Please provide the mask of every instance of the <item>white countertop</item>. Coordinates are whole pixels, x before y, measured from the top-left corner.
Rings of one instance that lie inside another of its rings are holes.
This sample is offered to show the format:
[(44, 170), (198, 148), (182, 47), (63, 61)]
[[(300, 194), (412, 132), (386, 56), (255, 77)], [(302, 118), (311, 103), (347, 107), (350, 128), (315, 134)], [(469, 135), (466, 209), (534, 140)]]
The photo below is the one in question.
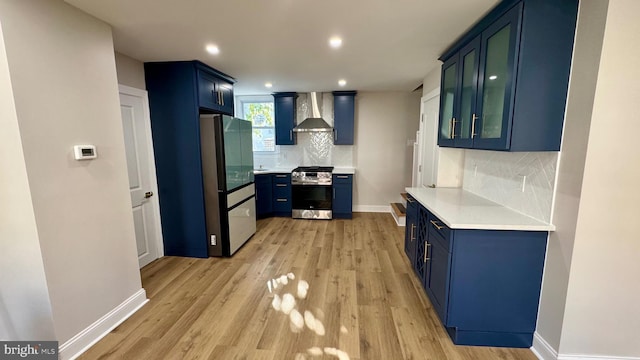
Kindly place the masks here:
[(355, 168), (353, 167), (335, 167), (333, 171), (334, 174), (355, 174)]
[[(281, 167), (261, 169), (254, 169), (254, 174), (263, 174), (286, 173), (291, 173), (297, 166), (291, 166), (289, 167)], [(334, 174), (355, 174), (355, 167), (335, 167), (333, 171)]]
[(406, 188), (407, 192), (448, 226), (453, 229), (505, 230), (536, 231), (555, 231), (555, 226), (522, 214), (506, 207), (458, 188)]
[(264, 174), (285, 173), (291, 173), (295, 166), (291, 166), (293, 167), (281, 167), (262, 169), (254, 169), (254, 175), (257, 174)]

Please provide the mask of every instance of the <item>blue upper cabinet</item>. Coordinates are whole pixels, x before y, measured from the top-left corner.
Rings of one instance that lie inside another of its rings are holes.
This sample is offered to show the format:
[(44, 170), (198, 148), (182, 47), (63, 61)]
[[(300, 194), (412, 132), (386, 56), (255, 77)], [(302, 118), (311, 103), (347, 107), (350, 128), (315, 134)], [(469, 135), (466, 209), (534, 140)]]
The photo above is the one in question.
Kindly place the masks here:
[(233, 101), (233, 84), (235, 80), (199, 62), (195, 62), (198, 85), (198, 93), (199, 107), (205, 109), (233, 116), (234, 110)]
[(438, 142), (439, 146), (510, 151), (559, 151), (561, 139), (578, 7), (578, 0), (549, 1), (545, 0), (505, 0), (499, 4), (440, 57), (443, 62), (442, 71), (440, 117)]
[(332, 91), (334, 102), (334, 145), (354, 145), (354, 130), (355, 108), (355, 97), (357, 93), (356, 91)]
[(296, 133), (293, 132), (296, 122), (296, 103), (297, 93), (293, 92), (283, 92), (281, 93), (274, 93), (274, 104), (275, 126), (276, 133), (275, 134), (275, 141), (276, 145), (296, 145)]

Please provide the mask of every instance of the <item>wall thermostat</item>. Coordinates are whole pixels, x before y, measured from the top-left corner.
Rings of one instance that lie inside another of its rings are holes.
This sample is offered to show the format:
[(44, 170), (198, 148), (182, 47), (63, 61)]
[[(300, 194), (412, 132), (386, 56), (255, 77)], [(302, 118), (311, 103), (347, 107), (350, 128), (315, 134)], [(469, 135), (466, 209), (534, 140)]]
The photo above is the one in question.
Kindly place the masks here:
[(74, 156), (76, 160), (88, 160), (93, 159), (97, 157), (96, 147), (93, 145), (75, 145), (74, 148)]

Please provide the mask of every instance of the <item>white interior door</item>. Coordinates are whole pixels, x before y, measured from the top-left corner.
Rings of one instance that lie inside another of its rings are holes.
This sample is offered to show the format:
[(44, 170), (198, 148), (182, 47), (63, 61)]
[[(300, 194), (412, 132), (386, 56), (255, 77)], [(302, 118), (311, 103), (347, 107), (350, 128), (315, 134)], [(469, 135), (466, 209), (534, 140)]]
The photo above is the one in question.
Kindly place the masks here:
[(120, 93), (121, 111), (125, 144), (133, 218), (135, 227), (135, 233), (140, 269), (162, 255), (162, 244), (159, 215), (159, 205), (157, 199), (157, 189), (153, 156), (147, 95), (146, 91), (120, 86)]
[(419, 134), (419, 157), (418, 186), (423, 187), (434, 187), (437, 182), (439, 153), (440, 149), (437, 145), (437, 136), (439, 109), (439, 90), (437, 89), (422, 98), (421, 103), (421, 120)]

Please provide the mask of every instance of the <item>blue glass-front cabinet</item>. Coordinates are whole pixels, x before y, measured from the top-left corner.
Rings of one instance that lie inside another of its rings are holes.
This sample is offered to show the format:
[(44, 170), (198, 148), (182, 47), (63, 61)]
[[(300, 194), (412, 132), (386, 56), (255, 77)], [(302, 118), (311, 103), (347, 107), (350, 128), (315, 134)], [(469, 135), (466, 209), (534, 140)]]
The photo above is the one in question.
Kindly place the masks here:
[(438, 145), (448, 147), (516, 151), (558, 151), (560, 146), (577, 13), (577, 0), (554, 2), (538, 0), (504, 0), (482, 19), (464, 36), (441, 56), (442, 62), (441, 96)]

